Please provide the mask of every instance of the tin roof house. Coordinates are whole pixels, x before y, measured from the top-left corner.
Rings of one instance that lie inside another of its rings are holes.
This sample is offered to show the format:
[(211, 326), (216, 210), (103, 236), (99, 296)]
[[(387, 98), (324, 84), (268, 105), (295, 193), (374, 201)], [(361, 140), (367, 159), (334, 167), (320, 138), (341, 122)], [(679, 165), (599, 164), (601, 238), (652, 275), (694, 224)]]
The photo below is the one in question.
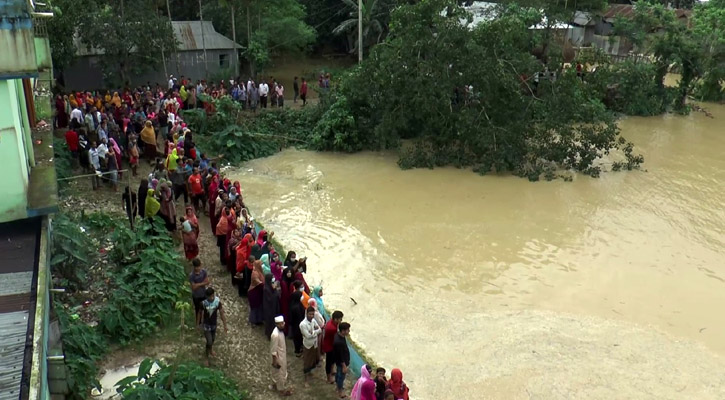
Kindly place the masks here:
[[(241, 46), (215, 30), (211, 21), (172, 21), (172, 26), (178, 45), (177, 52), (167, 55), (166, 62), (166, 71), (176, 77), (184, 76), (194, 80), (201, 79), (206, 79), (222, 72), (229, 72), (229, 78), (237, 75), (235, 71), (239, 64), (238, 59), (238, 52)], [(98, 65), (98, 59), (102, 56), (102, 52), (96, 49), (89, 49), (77, 43), (77, 61), (72, 65), (64, 69), (65, 86), (72, 90), (93, 90), (105, 87), (102, 71)], [(162, 68), (141, 74), (131, 76), (131, 85), (135, 86), (148, 83), (165, 85), (169, 77), (165, 75)]]

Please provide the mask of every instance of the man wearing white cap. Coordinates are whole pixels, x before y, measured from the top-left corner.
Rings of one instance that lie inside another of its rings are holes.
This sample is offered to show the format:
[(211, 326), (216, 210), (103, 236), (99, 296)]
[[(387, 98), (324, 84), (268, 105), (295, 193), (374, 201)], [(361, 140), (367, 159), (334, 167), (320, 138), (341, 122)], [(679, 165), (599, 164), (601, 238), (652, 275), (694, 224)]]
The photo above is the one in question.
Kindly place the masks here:
[(287, 376), (287, 365), (286, 356), (287, 354), (285, 337), (283, 329), (285, 324), (283, 316), (279, 315), (274, 319), (276, 326), (270, 337), (271, 341), (272, 369), (272, 379), (275, 385), (270, 385), (270, 389), (279, 391), (281, 395), (288, 396), (292, 394), (292, 391), (286, 388)]

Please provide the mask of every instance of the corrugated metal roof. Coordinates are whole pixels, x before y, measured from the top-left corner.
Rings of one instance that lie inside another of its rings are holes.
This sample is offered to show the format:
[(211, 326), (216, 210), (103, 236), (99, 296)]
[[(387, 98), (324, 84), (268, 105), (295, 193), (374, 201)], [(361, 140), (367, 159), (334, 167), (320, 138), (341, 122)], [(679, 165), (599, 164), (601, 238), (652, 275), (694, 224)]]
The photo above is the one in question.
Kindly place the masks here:
[[(179, 44), (179, 51), (199, 50), (203, 50), (202, 43), (202, 29), (203, 31), (203, 43), (207, 50), (226, 49), (233, 49), (235, 45), (233, 41), (215, 30), (211, 21), (172, 21), (172, 26)], [(237, 49), (242, 47), (237, 44)]]
[(0, 275), (3, 281), (3, 282), (0, 286), (0, 297), (3, 296), (14, 295), (28, 293), (31, 291), (31, 287), (33, 275), (32, 270), (27, 272), (19, 272), (4, 274)]
[(0, 400), (18, 400), (20, 397), (20, 390), (23, 371), (23, 367), (25, 351), (28, 317), (28, 311), (22, 311), (10, 313), (0, 314), (0, 361)]
[(629, 18), (633, 15), (634, 11), (634, 6), (627, 4), (613, 4), (603, 13), (603, 18), (614, 18), (618, 17)]
[(37, 258), (40, 224), (39, 219), (27, 219), (0, 224), (0, 400), (17, 400), (21, 397), (23, 374), (29, 372), (26, 368), (31, 360), (25, 360), (28, 348), (32, 346), (32, 333), (28, 335), (30, 314), (35, 308), (34, 288), (32, 286), (37, 269)]
[[(178, 44), (178, 51), (192, 51), (203, 50), (202, 41), (202, 28), (204, 33), (203, 42), (207, 50), (230, 49), (234, 49), (234, 42), (230, 39), (215, 30), (211, 21), (172, 21), (172, 25)], [(104, 51), (94, 48), (89, 48), (82, 44), (79, 37), (75, 35), (74, 40), (77, 56), (98, 55), (102, 55)], [(242, 49), (241, 45), (237, 44), (237, 48)]]

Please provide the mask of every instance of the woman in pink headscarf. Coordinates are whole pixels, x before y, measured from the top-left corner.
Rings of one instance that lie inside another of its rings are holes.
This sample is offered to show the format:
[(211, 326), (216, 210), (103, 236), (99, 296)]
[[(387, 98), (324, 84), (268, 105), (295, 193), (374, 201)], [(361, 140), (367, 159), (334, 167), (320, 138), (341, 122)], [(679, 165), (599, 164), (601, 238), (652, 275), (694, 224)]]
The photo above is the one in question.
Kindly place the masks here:
[[(117, 164), (118, 170), (122, 170), (122, 159), (121, 152), (120, 148), (114, 138), (109, 138), (109, 143), (112, 148), (113, 148)], [(119, 173), (119, 179), (122, 179), (124, 173), (120, 172)]]
[[(370, 375), (372, 368), (366, 364), (361, 367), (361, 377), (357, 381), (352, 389), (350, 396), (350, 400), (363, 400), (362, 393), (362, 389), (364, 384), (368, 382), (373, 382), (373, 388), (376, 386), (370, 377)], [(373, 393), (374, 395), (374, 388)]]

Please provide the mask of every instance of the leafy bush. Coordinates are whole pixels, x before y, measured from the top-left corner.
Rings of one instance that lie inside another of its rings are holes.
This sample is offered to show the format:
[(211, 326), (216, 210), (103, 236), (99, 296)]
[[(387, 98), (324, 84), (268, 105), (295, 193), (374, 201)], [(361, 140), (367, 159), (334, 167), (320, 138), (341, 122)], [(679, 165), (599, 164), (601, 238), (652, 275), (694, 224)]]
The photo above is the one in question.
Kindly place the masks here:
[(56, 303), (55, 312), (59, 319), (61, 329), (63, 346), (68, 376), (67, 380), (70, 392), (68, 396), (69, 400), (86, 400), (89, 396), (89, 392), (93, 387), (100, 388), (100, 384), (97, 379), (98, 371), (97, 363), (106, 352), (107, 346), (105, 339), (96, 328), (90, 326), (77, 319), (72, 319), (66, 309)]
[(224, 154), (224, 160), (234, 164), (256, 158), (269, 156), (292, 144), (306, 145), (310, 140), (310, 133), (321, 113), (313, 106), (303, 110), (294, 110), (287, 108), (265, 111), (258, 114), (244, 113), (240, 104), (227, 97), (212, 100), (216, 112), (210, 115), (200, 110), (185, 111), (183, 116), (195, 136), (194, 140), (204, 153), (216, 155)]
[[(153, 361), (146, 358), (141, 364), (138, 375), (129, 377), (119, 381), (117, 390), (125, 400), (158, 400), (191, 399), (238, 400), (244, 400), (249, 398), (249, 393), (239, 390), (234, 382), (223, 375), (220, 371), (202, 367), (195, 363), (190, 362), (168, 365), (160, 361)], [(151, 375), (151, 370), (155, 364), (160, 368)]]
[[(333, 96), (337, 100), (322, 117), (315, 131), (325, 140), (320, 148), (351, 151), (363, 148), (376, 149), (396, 145), (400, 139), (413, 139), (413, 146), (403, 151), (399, 163), (402, 168), (444, 166), (469, 167), (481, 174), (507, 171), (532, 180), (555, 177), (557, 169), (567, 169), (597, 177), (600, 172), (594, 161), (619, 148), (618, 131), (614, 116), (603, 104), (596, 86), (586, 84), (577, 78), (574, 71), (557, 71), (556, 79), (542, 79), (535, 88), (531, 76), (544, 67), (530, 52), (536, 43), (529, 28), (533, 22), (530, 10), (510, 5), (498, 19), (471, 27), (460, 24), (470, 16), (452, 0), (431, 0), (397, 7), (391, 16), (390, 33), (384, 44), (375, 47), (363, 63), (341, 79)], [(559, 64), (550, 63), (551, 71)]]
[(336, 100), (324, 113), (314, 128), (311, 145), (318, 150), (340, 150), (348, 152), (353, 152), (363, 150), (365, 146), (363, 138), (358, 131), (354, 116), (350, 112), (346, 96), (339, 96)]
[(155, 221), (153, 227), (147, 222), (142, 223), (135, 232), (123, 227), (117, 227), (113, 234), (120, 242), (121, 249), (114, 249), (112, 259), (128, 264), (116, 270), (113, 284), (114, 288), (107, 306), (101, 311), (100, 324), (101, 330), (123, 344), (144, 338), (169, 320), (172, 315), (176, 301), (187, 297), (189, 289), (186, 283), (186, 275), (175, 246), (159, 221)]
[(638, 62), (626, 61), (622, 63), (603, 67), (588, 75), (587, 82), (597, 89), (600, 98), (614, 111), (623, 113), (627, 115), (648, 116), (662, 114), (672, 104), (676, 94), (674, 88), (661, 87), (658, 83), (658, 73), (655, 65), (647, 62)]
[(60, 212), (53, 219), (51, 268), (54, 274), (68, 290), (75, 291), (83, 288), (86, 277), (87, 266), (92, 263), (94, 253), (91, 251), (94, 247), (91, 237), (79, 224), (77, 219)]
[[(56, 171), (56, 175), (58, 179), (67, 178), (73, 176), (73, 170), (72, 157), (65, 140), (60, 138), (55, 137), (53, 138), (54, 160), (53, 159)], [(59, 180), (58, 185), (59, 191), (63, 190), (67, 187), (69, 180)]]

